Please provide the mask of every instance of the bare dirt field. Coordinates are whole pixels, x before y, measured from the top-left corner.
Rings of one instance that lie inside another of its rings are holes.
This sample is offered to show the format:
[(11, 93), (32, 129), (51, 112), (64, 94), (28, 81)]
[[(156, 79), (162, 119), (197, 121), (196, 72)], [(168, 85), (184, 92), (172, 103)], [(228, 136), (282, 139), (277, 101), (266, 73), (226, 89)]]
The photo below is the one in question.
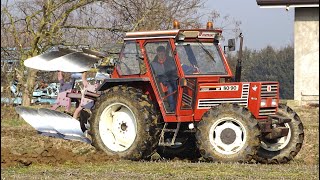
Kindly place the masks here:
[(265, 165), (253, 163), (249, 164), (228, 164), (208, 163), (200, 161), (196, 162), (175, 159), (170, 161), (161, 159), (155, 154), (152, 161), (127, 161), (109, 158), (102, 153), (98, 152), (91, 145), (74, 141), (69, 141), (46, 137), (38, 135), (32, 127), (19, 118), (12, 107), (1, 107), (1, 179), (91, 179), (95, 178), (100, 179), (203, 179), (305, 179), (319, 179), (319, 107), (304, 106), (306, 107), (292, 107), (296, 110), (304, 124), (305, 136), (303, 147), (297, 156), (289, 164), (279, 165)]
[(70, 141), (38, 135), (34, 129), (15, 114), (14, 110), (10, 108), (5, 108), (1, 111), (6, 111), (5, 114), (12, 114), (11, 118), (1, 118), (1, 167), (24, 166), (28, 166), (34, 164), (49, 164), (54, 165), (66, 163), (66, 162), (78, 164), (91, 162), (94, 163), (104, 162), (109, 160), (103, 153), (97, 152), (93, 146), (85, 143), (74, 141)]

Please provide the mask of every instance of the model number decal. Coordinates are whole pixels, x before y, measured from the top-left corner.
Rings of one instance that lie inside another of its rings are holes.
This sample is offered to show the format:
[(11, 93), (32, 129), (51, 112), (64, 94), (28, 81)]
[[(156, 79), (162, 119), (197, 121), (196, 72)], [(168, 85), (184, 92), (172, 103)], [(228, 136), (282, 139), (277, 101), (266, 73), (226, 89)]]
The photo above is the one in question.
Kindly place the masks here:
[(232, 85), (230, 86), (222, 86), (224, 91), (238, 91), (239, 87), (238, 89), (238, 85)]
[(237, 85), (227, 85), (225, 86), (204, 86), (200, 87), (200, 91), (203, 91), (201, 92), (206, 91), (237, 91), (239, 90), (239, 86)]

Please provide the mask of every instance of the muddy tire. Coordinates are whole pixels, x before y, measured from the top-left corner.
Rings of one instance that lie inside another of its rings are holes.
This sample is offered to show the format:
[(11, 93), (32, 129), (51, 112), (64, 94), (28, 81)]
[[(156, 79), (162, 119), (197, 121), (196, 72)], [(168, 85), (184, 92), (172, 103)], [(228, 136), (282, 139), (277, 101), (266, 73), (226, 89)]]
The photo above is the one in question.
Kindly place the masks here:
[(90, 126), (93, 146), (100, 150), (104, 151), (109, 156), (116, 158), (128, 159), (133, 160), (148, 159), (155, 151), (159, 140), (160, 128), (157, 127), (158, 121), (158, 115), (151, 101), (139, 90), (131, 87), (121, 86), (117, 86), (109, 89), (98, 99), (96, 103), (90, 119)]
[(278, 114), (284, 116), (291, 118), (291, 122), (282, 124), (284, 125), (281, 126), (289, 128), (289, 132), (287, 136), (283, 137), (273, 140), (268, 140), (261, 137), (261, 146), (258, 150), (258, 152), (255, 158), (256, 161), (265, 164), (273, 164), (286, 163), (293, 159), (297, 154), (300, 150), (302, 146), (304, 138), (304, 134), (303, 125), (298, 115), (289, 107), (285, 105), (279, 105), (278, 110)]
[(251, 161), (258, 149), (260, 144), (260, 131), (256, 119), (252, 115), (245, 107), (241, 107), (235, 104), (223, 104), (212, 108), (205, 113), (202, 119), (198, 124), (196, 133), (197, 143), (200, 153), (205, 160), (216, 162), (236, 162), (245, 163)]
[(88, 125), (88, 121), (91, 115), (92, 114), (88, 111), (83, 109), (83, 110), (80, 111), (79, 119), (80, 123), (80, 125), (82, 132), (84, 132), (88, 130), (89, 130)]
[(162, 158), (169, 159), (179, 158), (179, 159), (196, 160), (201, 157), (200, 153), (196, 145), (196, 140), (194, 134), (189, 134), (190, 137), (186, 137), (181, 140), (181, 145), (174, 146), (170, 147), (160, 146), (158, 147), (157, 152)]

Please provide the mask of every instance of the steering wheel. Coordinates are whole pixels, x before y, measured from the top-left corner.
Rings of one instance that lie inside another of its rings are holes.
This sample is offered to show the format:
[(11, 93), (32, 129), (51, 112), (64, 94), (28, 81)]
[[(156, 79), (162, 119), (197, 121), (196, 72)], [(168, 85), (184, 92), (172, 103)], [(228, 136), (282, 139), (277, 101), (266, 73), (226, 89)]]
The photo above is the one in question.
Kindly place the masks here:
[(190, 66), (183, 64), (182, 63), (182, 68), (185, 74), (194, 74), (199, 73), (199, 69), (196, 67)]

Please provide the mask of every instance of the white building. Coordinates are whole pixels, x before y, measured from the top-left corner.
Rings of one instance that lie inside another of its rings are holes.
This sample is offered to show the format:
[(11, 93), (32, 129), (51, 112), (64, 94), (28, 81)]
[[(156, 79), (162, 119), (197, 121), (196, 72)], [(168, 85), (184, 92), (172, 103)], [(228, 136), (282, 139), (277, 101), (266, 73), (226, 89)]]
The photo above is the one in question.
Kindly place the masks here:
[(319, 0), (256, 0), (258, 5), (262, 8), (283, 8), (288, 10), (292, 8), (295, 12), (294, 23), (294, 100), (298, 101), (300, 105), (315, 103), (319, 104)]

